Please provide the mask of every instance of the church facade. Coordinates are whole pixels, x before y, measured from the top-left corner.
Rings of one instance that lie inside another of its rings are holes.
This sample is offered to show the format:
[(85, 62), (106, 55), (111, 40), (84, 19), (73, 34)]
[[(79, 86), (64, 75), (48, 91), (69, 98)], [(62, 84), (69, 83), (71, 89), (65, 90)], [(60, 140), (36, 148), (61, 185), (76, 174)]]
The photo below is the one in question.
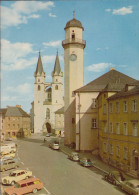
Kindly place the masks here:
[[(43, 69), (43, 66), (40, 53), (39, 54), (38, 61), (35, 73), (34, 74), (35, 79), (34, 88), (34, 101), (32, 104), (32, 120), (34, 124), (33, 125), (33, 132), (36, 133), (46, 132), (51, 133), (55, 130), (56, 126), (55, 119), (55, 112), (60, 109), (64, 106), (63, 93), (63, 73), (61, 69), (59, 60), (58, 51), (57, 53), (53, 72), (52, 73), (52, 82), (48, 83), (49, 82), (45, 82), (45, 79), (46, 75)], [(63, 124), (60, 125), (63, 126)]]

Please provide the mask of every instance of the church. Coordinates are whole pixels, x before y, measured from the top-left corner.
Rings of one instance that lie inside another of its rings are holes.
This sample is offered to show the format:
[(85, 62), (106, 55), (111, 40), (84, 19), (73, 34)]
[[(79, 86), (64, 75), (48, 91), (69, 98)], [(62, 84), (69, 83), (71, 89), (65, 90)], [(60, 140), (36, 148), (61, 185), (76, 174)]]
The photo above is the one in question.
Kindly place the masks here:
[(56, 113), (55, 112), (63, 108), (64, 107), (63, 90), (63, 72), (62, 72), (59, 60), (58, 51), (57, 53), (54, 68), (52, 74), (52, 82), (48, 83), (49, 82), (45, 82), (46, 74), (44, 71), (40, 51), (39, 54), (36, 70), (34, 73), (35, 80), (34, 85), (34, 100), (32, 103), (31, 116), (32, 124), (32, 128), (34, 133), (53, 133), (55, 129), (59, 128), (57, 126), (62, 129), (62, 128), (64, 124), (63, 123), (62, 116), (56, 124), (56, 116), (55, 118)]

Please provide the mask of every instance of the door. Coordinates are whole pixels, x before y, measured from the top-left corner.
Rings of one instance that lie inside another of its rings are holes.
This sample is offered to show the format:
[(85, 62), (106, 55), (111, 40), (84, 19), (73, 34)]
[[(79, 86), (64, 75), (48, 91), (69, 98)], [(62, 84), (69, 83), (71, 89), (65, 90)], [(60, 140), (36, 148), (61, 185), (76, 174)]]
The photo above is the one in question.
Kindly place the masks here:
[(139, 162), (138, 157), (135, 157), (135, 170), (138, 170), (138, 168), (139, 164), (138, 166)]

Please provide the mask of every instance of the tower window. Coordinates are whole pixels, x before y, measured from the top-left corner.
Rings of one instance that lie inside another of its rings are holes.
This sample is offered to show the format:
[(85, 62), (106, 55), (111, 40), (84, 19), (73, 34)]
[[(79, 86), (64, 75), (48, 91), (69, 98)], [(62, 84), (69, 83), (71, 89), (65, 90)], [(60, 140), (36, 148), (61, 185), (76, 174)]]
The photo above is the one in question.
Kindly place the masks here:
[(73, 33), (72, 36), (72, 40), (75, 40), (75, 33)]
[(38, 82), (40, 82), (40, 79), (38, 79)]
[(56, 85), (55, 88), (55, 90), (58, 90), (58, 85)]
[(41, 88), (39, 84), (38, 86), (38, 90), (39, 92)]

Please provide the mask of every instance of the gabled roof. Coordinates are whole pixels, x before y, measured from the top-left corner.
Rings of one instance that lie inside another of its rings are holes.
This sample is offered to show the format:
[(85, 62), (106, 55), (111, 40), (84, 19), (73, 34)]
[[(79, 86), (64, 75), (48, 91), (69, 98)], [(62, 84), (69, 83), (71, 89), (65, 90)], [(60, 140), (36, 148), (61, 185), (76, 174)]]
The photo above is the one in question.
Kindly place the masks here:
[(37, 73), (41, 74), (43, 71), (44, 73), (43, 68), (41, 57), (40, 53), (39, 51), (39, 56), (37, 65), (36, 69), (36, 73), (35, 71), (36, 75)]
[(61, 69), (59, 60), (58, 51), (57, 53), (55, 63), (54, 69), (52, 73), (53, 75), (56, 74), (54, 75), (59, 75), (61, 73)]
[(136, 83), (135, 87), (130, 90), (125, 90), (127, 89), (120, 91), (122, 92), (119, 92), (115, 94), (108, 98), (108, 100), (111, 100), (123, 97), (131, 96), (132, 95), (139, 95), (139, 84), (137, 85)]
[(99, 92), (103, 90), (108, 87), (109, 88), (115, 87), (114, 88), (114, 90), (117, 91), (121, 90), (126, 84), (133, 83), (137, 81), (137, 80), (130, 77), (113, 69), (99, 77), (86, 85), (74, 91), (75, 93), (78, 92)]
[(29, 114), (26, 113), (22, 108), (18, 107), (9, 107), (5, 110), (7, 110), (5, 114), (6, 117), (12, 117), (10, 116), (15, 117), (30, 117)]

